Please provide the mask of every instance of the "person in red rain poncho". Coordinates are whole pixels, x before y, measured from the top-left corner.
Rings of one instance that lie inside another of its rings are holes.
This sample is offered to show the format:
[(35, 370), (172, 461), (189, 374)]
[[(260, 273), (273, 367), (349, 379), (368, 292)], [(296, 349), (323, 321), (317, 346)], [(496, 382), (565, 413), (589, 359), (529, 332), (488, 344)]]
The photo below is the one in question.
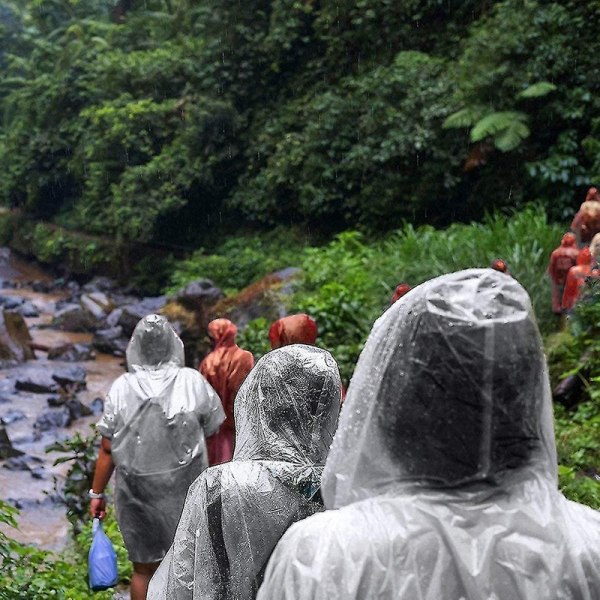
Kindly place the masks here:
[(411, 290), (411, 286), (406, 283), (402, 283), (397, 286), (389, 304), (393, 304), (402, 297), (409, 291)]
[(548, 273), (552, 281), (552, 309), (555, 314), (560, 314), (562, 311), (562, 301), (568, 272), (572, 267), (576, 265), (579, 252), (576, 246), (576, 236), (572, 233), (565, 233), (562, 238), (561, 245), (552, 252), (548, 268)]
[(491, 262), (490, 267), (491, 268), (499, 272), (506, 273), (504, 274), (510, 275), (510, 272), (509, 272), (507, 263), (502, 259), (498, 258), (496, 258)]
[(254, 365), (254, 359), (251, 353), (238, 347), (235, 342), (237, 331), (237, 326), (228, 319), (220, 318), (209, 322), (208, 327), (208, 333), (214, 343), (214, 350), (204, 358), (199, 367), (200, 372), (209, 382), (220, 397), (226, 417), (218, 432), (211, 437), (207, 439), (208, 459), (211, 466), (230, 461), (233, 457), (235, 434), (233, 414), (234, 408), (234, 399), (239, 388)]
[(571, 230), (576, 234), (579, 245), (585, 245), (589, 244), (593, 237), (600, 232), (600, 195), (594, 186), (588, 190), (585, 200), (576, 214), (571, 224)]
[(271, 325), (268, 334), (272, 350), (292, 344), (298, 344), (315, 345), (318, 332), (316, 322), (306, 314), (301, 313), (292, 315), (284, 317), (276, 321)]
[(576, 266), (571, 267), (567, 275), (562, 302), (562, 309), (568, 311), (573, 308), (577, 300), (582, 287), (584, 286), (586, 278), (591, 275), (592, 267), (592, 257), (588, 247), (584, 247), (578, 254)]

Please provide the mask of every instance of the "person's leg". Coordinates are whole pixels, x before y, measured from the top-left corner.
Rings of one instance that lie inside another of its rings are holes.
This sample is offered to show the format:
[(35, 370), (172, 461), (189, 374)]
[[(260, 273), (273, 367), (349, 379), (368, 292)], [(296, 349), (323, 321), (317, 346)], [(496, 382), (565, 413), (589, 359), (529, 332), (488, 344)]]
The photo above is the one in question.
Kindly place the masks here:
[(146, 600), (146, 596), (149, 583), (152, 576), (157, 569), (160, 563), (139, 563), (133, 562), (133, 572), (130, 591), (131, 600)]

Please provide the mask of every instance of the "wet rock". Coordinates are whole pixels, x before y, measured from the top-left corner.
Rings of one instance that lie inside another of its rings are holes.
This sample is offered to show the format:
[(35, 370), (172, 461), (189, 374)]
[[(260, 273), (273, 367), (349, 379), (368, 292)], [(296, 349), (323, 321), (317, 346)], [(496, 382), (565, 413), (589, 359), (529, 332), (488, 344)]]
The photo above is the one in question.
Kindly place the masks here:
[(1, 421), (5, 426), (23, 419), (27, 417), (24, 412), (20, 410), (9, 410), (6, 414), (1, 417)]
[(95, 353), (90, 345), (84, 344), (74, 344), (69, 343), (48, 349), (47, 358), (50, 360), (58, 360), (70, 362), (75, 362), (93, 360), (95, 357)]
[(93, 300), (91, 298), (89, 295), (82, 295), (80, 301), (82, 307), (90, 316), (97, 324), (103, 321), (106, 317), (106, 313), (102, 307)]
[(72, 366), (70, 367), (64, 367), (56, 370), (52, 373), (52, 377), (62, 388), (79, 389), (85, 389), (87, 372), (82, 366)]
[(16, 383), (14, 378), (8, 377), (0, 380), (0, 395), (15, 393), (16, 389), (15, 383)]
[(5, 425), (0, 425), (0, 459), (5, 459), (22, 455), (23, 452), (13, 447), (12, 443), (4, 426)]
[(52, 322), (52, 326), (62, 330), (76, 332), (84, 332), (93, 331), (97, 326), (97, 321), (81, 305), (70, 303), (57, 311)]
[(117, 285), (115, 281), (107, 277), (101, 276), (95, 277), (83, 286), (82, 290), (87, 293), (102, 292), (108, 292), (116, 289)]
[(4, 309), (9, 310), (13, 310), (21, 306), (24, 302), (22, 298), (18, 297), (8, 296), (4, 296), (0, 295), (0, 304)]
[(97, 350), (101, 352), (111, 354), (117, 356), (124, 356), (127, 347), (128, 341), (123, 335), (123, 328), (120, 326), (110, 328), (96, 331), (96, 332), (92, 340), (92, 346)]
[(118, 326), (123, 310), (120, 308), (116, 308), (110, 312), (105, 321), (108, 328), (112, 328)]
[(22, 454), (22, 455), (10, 458), (4, 463), (3, 467), (9, 470), (14, 471), (29, 471), (33, 468), (39, 467), (43, 462), (40, 458), (26, 454)]
[(36, 358), (31, 347), (32, 339), (27, 326), (22, 316), (15, 312), (4, 310), (0, 312), (0, 361), (15, 361), (20, 362)]
[(160, 312), (166, 302), (166, 296), (160, 296), (158, 297), (147, 297), (136, 303), (126, 305), (122, 307), (122, 313), (119, 322), (123, 329), (124, 334), (128, 337), (130, 337), (136, 325), (141, 319), (149, 314)]
[(46, 479), (47, 473), (45, 467), (41, 465), (34, 468), (30, 469), (31, 476), (35, 479), (39, 479), (41, 480)]
[(59, 390), (59, 384), (53, 379), (51, 371), (42, 367), (35, 370), (29, 370), (17, 376), (16, 383), (15, 385), (17, 390), (35, 393), (51, 393)]
[(94, 415), (100, 414), (103, 412), (104, 406), (104, 401), (101, 397), (97, 397), (91, 402), (90, 407), (89, 407)]
[(251, 320), (262, 317), (270, 321), (286, 316), (290, 301), (300, 270), (293, 267), (289, 267), (268, 275), (244, 289), (234, 296), (220, 301), (212, 310), (213, 317), (222, 316), (230, 319), (237, 324), (240, 329), (244, 328)]
[(66, 396), (56, 394), (56, 395), (49, 396), (46, 400), (49, 407), (56, 407), (64, 405), (66, 401)]
[(40, 432), (49, 431), (70, 425), (72, 421), (71, 413), (67, 407), (64, 406), (60, 408), (48, 410), (43, 412), (37, 417), (33, 427)]
[(194, 311), (204, 311), (209, 307), (214, 305), (224, 297), (222, 290), (214, 285), (213, 281), (206, 279), (200, 279), (190, 283), (175, 296), (175, 300), (188, 309)]
[(36, 306), (30, 301), (26, 301), (15, 310), (22, 316), (25, 317), (38, 317), (40, 313)]
[(71, 398), (65, 402), (65, 405), (69, 411), (70, 417), (72, 421), (80, 418), (84, 416), (89, 416), (93, 414), (91, 409), (79, 400), (75, 398)]

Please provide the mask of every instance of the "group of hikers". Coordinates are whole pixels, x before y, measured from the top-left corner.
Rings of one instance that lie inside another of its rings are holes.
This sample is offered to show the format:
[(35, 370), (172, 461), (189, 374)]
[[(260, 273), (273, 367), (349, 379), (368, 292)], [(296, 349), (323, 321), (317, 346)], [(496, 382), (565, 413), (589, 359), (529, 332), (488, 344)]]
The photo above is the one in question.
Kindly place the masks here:
[(588, 190), (585, 199), (572, 221), (570, 231), (564, 234), (560, 246), (553, 251), (551, 255), (548, 270), (552, 283), (552, 309), (555, 314), (562, 314), (573, 309), (588, 277), (600, 278), (600, 269), (599, 265), (600, 257), (600, 195), (597, 188), (593, 187)]
[(196, 369), (184, 367), (183, 344), (164, 317), (150, 314), (138, 323), (126, 352), (128, 371), (112, 384), (98, 427), (102, 440), (90, 495), (92, 515), (103, 517), (106, 509), (104, 490), (116, 466), (115, 513), (133, 566), (131, 599), (309, 600), (393, 599), (397, 600), (600, 599), (600, 513), (565, 499), (558, 490), (551, 393), (543, 348), (528, 294), (514, 278), (498, 269), (471, 269), (440, 276), (413, 288), (403, 287), (374, 325), (360, 357), (345, 399), (336, 361), (328, 351), (316, 347), (317, 325), (308, 315), (292, 315), (275, 322), (268, 333), (273, 349), (254, 364), (252, 354), (235, 345), (236, 325), (218, 318), (207, 326), (215, 348)]

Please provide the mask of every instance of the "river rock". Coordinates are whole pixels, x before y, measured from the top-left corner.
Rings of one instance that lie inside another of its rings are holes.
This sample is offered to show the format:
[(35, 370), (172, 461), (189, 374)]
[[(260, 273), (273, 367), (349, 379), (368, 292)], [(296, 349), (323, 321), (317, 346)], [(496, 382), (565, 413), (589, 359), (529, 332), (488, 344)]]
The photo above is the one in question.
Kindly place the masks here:
[(115, 281), (107, 277), (101, 276), (96, 276), (83, 286), (82, 290), (87, 293), (102, 292), (109, 292), (116, 289), (117, 285)]
[(82, 366), (70, 366), (57, 369), (52, 373), (52, 377), (61, 387), (65, 388), (86, 389), (86, 380), (87, 372)]
[(15, 311), (24, 317), (39, 317), (40, 314), (38, 308), (30, 301), (26, 301), (19, 306)]
[(129, 341), (123, 335), (123, 328), (120, 326), (110, 328), (96, 331), (92, 340), (92, 346), (97, 350), (101, 352), (111, 354), (117, 356), (124, 356)]
[(242, 330), (251, 320), (262, 317), (270, 321), (276, 320), (286, 315), (288, 307), (300, 270), (294, 267), (289, 267), (268, 275), (247, 287), (234, 296), (226, 298), (215, 305), (212, 311), (213, 317), (223, 316), (233, 321)]
[(17, 376), (15, 385), (17, 390), (35, 393), (51, 393), (59, 390), (59, 384), (53, 379), (51, 371), (44, 367), (40, 367), (34, 370), (29, 370), (22, 373)]
[(190, 283), (175, 295), (175, 300), (188, 309), (194, 311), (205, 311), (210, 307), (214, 305), (224, 297), (222, 290), (214, 285), (212, 281), (208, 279), (200, 279)]
[(123, 306), (121, 316), (118, 323), (123, 327), (123, 331), (126, 336), (130, 337), (135, 327), (141, 319), (149, 314), (158, 313), (162, 309), (166, 302), (166, 296), (161, 296), (157, 297), (144, 297), (141, 301)]
[(89, 407), (92, 412), (92, 414), (101, 414), (103, 413), (104, 405), (104, 401), (101, 397), (97, 397), (92, 400), (92, 401)]
[(118, 326), (123, 310), (120, 308), (116, 308), (110, 312), (105, 321), (108, 328), (112, 328)]
[(16, 471), (30, 471), (34, 468), (38, 468), (44, 461), (38, 457), (33, 456), (25, 454), (9, 458), (4, 464), (3, 467), (9, 470)]
[(33, 427), (41, 432), (48, 431), (63, 427), (66, 427), (72, 423), (71, 411), (65, 406), (57, 409), (52, 409), (44, 411), (37, 417)]
[(82, 295), (80, 301), (82, 307), (92, 318), (96, 322), (96, 326), (100, 322), (104, 321), (107, 313), (99, 304), (92, 299), (90, 295)]
[(0, 304), (4, 309), (9, 310), (13, 310), (19, 307), (23, 304), (24, 300), (22, 298), (14, 296), (6, 296), (0, 295)]
[(19, 450), (14, 448), (6, 431), (4, 425), (0, 425), (0, 459), (5, 459), (7, 458), (19, 456), (23, 454), (23, 452)]
[(65, 405), (69, 411), (71, 420), (75, 420), (80, 418), (84, 416), (89, 416), (93, 414), (92, 410), (88, 406), (84, 404), (79, 400), (75, 398), (71, 398), (66, 401)]
[(12, 423), (26, 418), (26, 416), (24, 412), (20, 410), (9, 410), (6, 414), (2, 416), (0, 420), (1, 420), (4, 425), (8, 425)]
[(56, 407), (64, 405), (66, 401), (66, 396), (58, 394), (54, 394), (52, 395), (47, 397), (46, 400), (49, 407)]
[(97, 325), (97, 321), (81, 305), (70, 303), (61, 308), (57, 311), (52, 322), (52, 327), (62, 330), (76, 332), (81, 332), (94, 331)]
[(54, 347), (53, 347), (48, 350), (47, 357), (50, 360), (59, 360), (69, 362), (75, 362), (93, 360), (95, 357), (95, 353), (90, 345), (84, 344), (74, 344), (69, 343)]
[(32, 339), (27, 326), (22, 316), (16, 312), (4, 310), (0, 312), (0, 361), (15, 361), (20, 362), (36, 358), (31, 347)]

